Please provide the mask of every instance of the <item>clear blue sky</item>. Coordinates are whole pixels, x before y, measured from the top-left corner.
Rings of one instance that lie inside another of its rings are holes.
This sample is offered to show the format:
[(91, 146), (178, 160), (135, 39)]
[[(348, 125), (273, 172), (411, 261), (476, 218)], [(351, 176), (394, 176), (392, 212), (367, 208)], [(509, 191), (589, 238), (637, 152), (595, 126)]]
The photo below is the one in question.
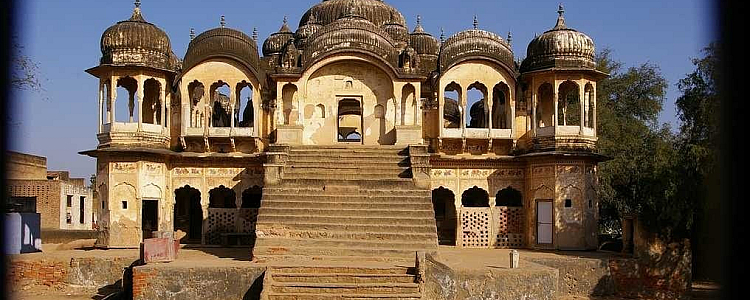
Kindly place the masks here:
[[(101, 35), (106, 28), (131, 16), (134, 0), (83, 1), (79, 0), (24, 0), (18, 1), (18, 33), (25, 53), (39, 64), (45, 90), (41, 93), (22, 92), (13, 97), (14, 109), (9, 130), (11, 134), (10, 149), (48, 157), (49, 169), (70, 170), (73, 176), (86, 177), (95, 172), (95, 159), (76, 153), (96, 148), (97, 112), (97, 79), (83, 71), (97, 65), (101, 55), (99, 47)], [(676, 82), (694, 69), (690, 59), (700, 56), (700, 50), (714, 40), (715, 10), (710, 0), (639, 0), (623, 1), (585, 0), (564, 2), (566, 24), (592, 37), (598, 49), (611, 47), (615, 59), (621, 60), (628, 67), (648, 62), (659, 65), (670, 86), (660, 121), (677, 124), (673, 102), (679, 95)], [(558, 0), (515, 1), (487, 0), (411, 0), (405, 1), (385, 0), (403, 13), (412, 31), (418, 14), (422, 15), (424, 28), (437, 37), (442, 26), (448, 36), (463, 29), (471, 28), (474, 14), (478, 16), (480, 28), (506, 36), (508, 31), (512, 32), (514, 53), (519, 58), (525, 57), (527, 44), (535, 35), (554, 27)], [(189, 29), (194, 26), (197, 33), (219, 26), (220, 16), (225, 14), (228, 26), (251, 34), (253, 27), (258, 27), (261, 42), (272, 33), (278, 30), (285, 15), (289, 17), (291, 27), (294, 31), (302, 14), (319, 0), (234, 1), (226, 0), (142, 0), (142, 11), (146, 20), (157, 25), (169, 34), (175, 53), (183, 58), (189, 39)]]

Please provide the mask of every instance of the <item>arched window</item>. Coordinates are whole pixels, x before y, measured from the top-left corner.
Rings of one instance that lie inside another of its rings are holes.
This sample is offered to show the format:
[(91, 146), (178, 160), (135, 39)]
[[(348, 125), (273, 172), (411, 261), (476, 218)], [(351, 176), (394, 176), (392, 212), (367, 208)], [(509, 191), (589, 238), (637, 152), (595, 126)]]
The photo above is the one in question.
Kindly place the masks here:
[(509, 117), (510, 110), (508, 98), (509, 92), (509, 87), (504, 83), (498, 83), (493, 89), (493, 103), (491, 117), (492, 115), (492, 129), (510, 129), (510, 125), (508, 121)]
[(443, 116), (444, 120), (443, 125), (444, 128), (461, 128), (462, 112), (459, 103), (461, 100), (461, 88), (456, 82), (452, 82), (446, 86), (444, 93)]
[(230, 96), (230, 86), (222, 81), (219, 81), (211, 86), (211, 104), (212, 110), (210, 126), (215, 127), (230, 127), (231, 123), (231, 108), (232, 106)]
[(560, 85), (558, 95), (558, 125), (565, 126), (581, 126), (581, 110), (578, 85), (571, 81), (566, 81)]
[(512, 188), (513, 187), (509, 187), (499, 191), (496, 195), (496, 206), (519, 207), (523, 207), (523, 198), (521, 192)]
[(236, 195), (234, 191), (222, 185), (209, 191), (210, 198), (209, 199), (209, 208), (236, 208)]
[(117, 89), (116, 92), (115, 107), (116, 121), (121, 122), (131, 122), (129, 123), (137, 122), (137, 105), (136, 94), (138, 87), (138, 83), (133, 77), (123, 77), (118, 80), (116, 85)]
[(416, 119), (416, 98), (415, 89), (413, 85), (409, 84), (404, 86), (402, 91), (401, 108), (401, 115), (402, 125), (415, 125)]
[(536, 112), (537, 124), (538, 128), (554, 126), (553, 117), (555, 112), (554, 109), (554, 90), (551, 84), (545, 83), (539, 87), (537, 95), (537, 101)]
[(297, 92), (297, 87), (292, 84), (286, 84), (282, 89), (282, 105), (284, 120), (284, 124), (289, 125), (296, 124), (298, 117), (296, 113), (297, 109), (295, 101), (295, 97)]
[(155, 79), (152, 78), (145, 81), (144, 86), (144, 98), (142, 104), (143, 107), (142, 112), (142, 122), (149, 124), (161, 124), (161, 99), (160, 95), (161, 91), (161, 84)]
[(465, 191), (462, 195), (462, 207), (489, 207), (489, 194), (483, 189), (475, 186)]
[(204, 116), (205, 118), (203, 107), (202, 102), (205, 95), (205, 89), (204, 85), (196, 80), (192, 82), (188, 85), (188, 91), (190, 102), (191, 113), (190, 118), (190, 127), (199, 128), (204, 126)]
[(476, 82), (469, 86), (467, 93), (467, 108), (464, 114), (465, 121), (468, 119), (467, 128), (488, 128), (489, 122), (488, 123), (489, 108), (486, 101), (487, 97), (487, 89), (485, 85), (478, 82)]
[(254, 114), (253, 91), (252, 85), (246, 81), (242, 81), (237, 85), (236, 94), (236, 105), (233, 114), (235, 122), (234, 123), (236, 127), (254, 127)]

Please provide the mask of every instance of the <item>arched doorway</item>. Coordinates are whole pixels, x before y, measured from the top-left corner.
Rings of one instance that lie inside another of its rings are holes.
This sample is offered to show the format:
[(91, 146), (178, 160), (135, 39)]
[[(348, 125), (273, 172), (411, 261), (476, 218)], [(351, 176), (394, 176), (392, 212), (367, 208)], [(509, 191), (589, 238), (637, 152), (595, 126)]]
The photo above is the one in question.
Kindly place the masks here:
[(339, 101), (338, 106), (338, 122), (337, 126), (338, 138), (338, 142), (351, 143), (363, 143), (362, 135), (363, 131), (362, 108), (361, 102), (357, 99), (351, 98), (346, 98)]
[(186, 235), (181, 241), (181, 243), (188, 243), (197, 244), (201, 243), (202, 233), (203, 211), (200, 203), (201, 199), (201, 195), (200, 191), (189, 186), (186, 186), (175, 190), (174, 219), (174, 231), (180, 230), (186, 233)]
[(443, 187), (440, 187), (432, 191), (432, 200), (437, 230), (439, 244), (455, 246), (456, 244), (456, 235), (457, 217), (455, 203), (455, 196), (453, 192)]

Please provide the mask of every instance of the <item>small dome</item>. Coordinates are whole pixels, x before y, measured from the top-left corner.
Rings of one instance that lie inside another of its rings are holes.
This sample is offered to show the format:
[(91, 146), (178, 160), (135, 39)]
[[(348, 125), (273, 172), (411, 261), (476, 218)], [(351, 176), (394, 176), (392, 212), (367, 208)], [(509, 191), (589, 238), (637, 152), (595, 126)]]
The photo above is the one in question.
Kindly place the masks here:
[(212, 29), (200, 34), (190, 42), (183, 64), (182, 70), (186, 71), (203, 61), (210, 58), (219, 57), (226, 57), (231, 58), (243, 64), (255, 73), (258, 67), (259, 58), (256, 41), (240, 31), (224, 27), (221, 27)]
[(294, 33), (290, 29), (287, 22), (287, 18), (285, 16), (282, 26), (279, 31), (273, 34), (264, 42), (262, 50), (264, 56), (268, 56), (281, 53), (283, 51), (284, 47), (289, 41), (289, 40), (294, 38)]
[(595, 48), (594, 43), (592, 39), (583, 33), (567, 27), (563, 15), (564, 11), (561, 4), (558, 11), (559, 16), (556, 24), (554, 28), (533, 39), (528, 46), (527, 51), (527, 56), (521, 66), (521, 71), (524, 72), (552, 68), (595, 69), (595, 60), (594, 62)]
[(323, 27), (308, 39), (308, 44), (303, 54), (302, 63), (307, 65), (323, 57), (327, 54), (342, 49), (357, 50), (373, 53), (387, 61), (395, 68), (398, 64), (398, 54), (395, 47), (395, 43), (388, 33), (382, 29), (361, 16), (356, 12), (357, 8), (353, 6), (349, 12), (338, 20)]
[(323, 2), (317, 4), (310, 8), (303, 16), (300, 21), (299, 26), (301, 27), (309, 22), (310, 18), (314, 16), (320, 24), (324, 26), (334, 22), (349, 11), (351, 7), (357, 7), (360, 11), (360, 15), (378, 27), (382, 27), (389, 23), (397, 24), (404, 28), (407, 28), (405, 19), (401, 13), (396, 9), (380, 0), (323, 0)]
[(424, 30), (421, 24), (421, 17), (418, 17), (417, 21), (417, 25), (413, 32), (410, 35), (410, 46), (415, 49), (418, 54), (427, 55), (431, 55), (438, 56), (440, 49), (440, 42), (434, 37), (428, 33), (424, 31)]
[(143, 66), (169, 70), (174, 70), (176, 66), (174, 66), (171, 58), (172, 52), (170, 40), (167, 34), (162, 30), (153, 24), (146, 22), (141, 13), (140, 4), (138, 2), (130, 19), (119, 22), (105, 30), (101, 38), (101, 48), (102, 56), (99, 62), (104, 65)]
[(309, 37), (310, 37), (323, 27), (317, 20), (316, 16), (310, 16), (307, 23), (303, 25), (298, 28), (295, 34), (295, 39), (296, 47), (300, 49), (304, 49), (307, 45), (307, 41)]
[(475, 29), (467, 30), (455, 34), (446, 40), (442, 47), (440, 54), (440, 66), (442, 70), (446, 70), (467, 58), (482, 57), (494, 60), (511, 72), (515, 72), (515, 64), (511, 48), (505, 40), (497, 34), (487, 31), (478, 29), (475, 20)]

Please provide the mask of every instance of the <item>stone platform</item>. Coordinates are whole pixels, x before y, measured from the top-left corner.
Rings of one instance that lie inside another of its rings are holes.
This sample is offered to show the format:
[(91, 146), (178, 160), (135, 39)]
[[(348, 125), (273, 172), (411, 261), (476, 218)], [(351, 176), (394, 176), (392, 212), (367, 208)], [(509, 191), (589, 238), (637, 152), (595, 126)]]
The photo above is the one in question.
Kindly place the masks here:
[[(614, 253), (594, 252), (544, 252), (520, 250), (520, 268), (509, 269), (508, 249), (461, 249), (440, 246), (436, 255), (427, 255), (425, 283), (415, 284), (414, 262), (395, 262), (329, 261), (316, 259), (269, 261), (250, 261), (249, 248), (182, 248), (175, 262), (144, 265), (133, 264), (137, 258), (137, 250), (71, 250), (10, 256), (11, 267), (16, 269), (14, 274), (25, 276), (24, 280), (13, 280), (17, 288), (36, 285), (47, 286), (123, 287), (133, 294), (133, 299), (261, 299), (261, 292), (268, 299), (292, 299), (278, 293), (314, 294), (300, 299), (332, 299), (326, 293), (338, 293), (361, 299), (583, 299), (593, 296), (613, 296), (623, 290), (622, 269), (613, 270), (612, 266), (626, 266), (634, 260)], [(270, 270), (274, 284), (263, 276)], [(37, 276), (38, 282), (31, 282), (30, 274)], [(311, 287), (325, 292), (316, 294)], [(49, 282), (44, 278), (58, 278)]]

